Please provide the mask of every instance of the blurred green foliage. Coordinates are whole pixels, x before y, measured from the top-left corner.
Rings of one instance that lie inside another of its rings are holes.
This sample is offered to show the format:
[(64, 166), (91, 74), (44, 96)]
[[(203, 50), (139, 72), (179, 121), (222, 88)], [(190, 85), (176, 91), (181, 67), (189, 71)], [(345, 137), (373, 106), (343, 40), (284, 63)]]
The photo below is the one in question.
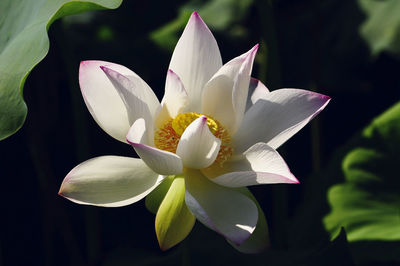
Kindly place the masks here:
[(358, 0), (360, 6), (366, 14), (367, 18), (360, 28), (361, 34), (369, 46), (373, 55), (376, 55), (384, 51), (388, 52), (397, 56), (400, 55), (400, 12), (400, 1), (394, 0), (384, 0), (380, 1), (374, 0)]
[[(369, 248), (357, 253), (357, 257), (361, 260), (372, 259), (376, 261), (395, 261), (400, 262), (400, 181), (397, 172), (397, 168), (400, 161), (400, 103), (397, 104), (375, 119), (370, 124), (351, 145), (352, 147), (343, 159), (342, 170), (345, 182), (331, 187), (328, 192), (328, 199), (332, 210), (324, 219), (325, 228), (333, 235), (343, 226), (346, 230), (349, 242), (359, 242), (363, 241), (370, 242)], [(388, 241), (385, 249), (377, 252), (384, 241)], [(375, 252), (367, 252), (374, 248)]]
[(236, 37), (246, 37), (248, 29), (244, 28), (240, 23), (249, 12), (254, 0), (245, 0), (241, 1), (229, 0), (213, 0), (207, 1), (191, 0), (184, 4), (179, 10), (177, 18), (156, 30), (151, 33), (150, 38), (161, 48), (172, 52), (178, 39), (186, 24), (193, 10), (199, 11), (204, 21), (207, 21), (207, 25), (214, 30), (220, 31), (224, 31), (227, 33)]

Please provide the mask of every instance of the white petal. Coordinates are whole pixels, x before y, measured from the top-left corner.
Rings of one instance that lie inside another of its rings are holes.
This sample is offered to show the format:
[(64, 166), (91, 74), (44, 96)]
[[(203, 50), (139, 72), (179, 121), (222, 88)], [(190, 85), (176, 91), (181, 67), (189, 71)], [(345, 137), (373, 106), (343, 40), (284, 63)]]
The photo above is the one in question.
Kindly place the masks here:
[(165, 123), (165, 122), (174, 117), (183, 111), (184, 107), (188, 104), (189, 100), (188, 95), (180, 79), (172, 70), (168, 70), (165, 87), (165, 93), (161, 103), (162, 108), (157, 118), (156, 122), (158, 127), (162, 127)]
[(254, 230), (258, 219), (258, 213), (257, 208), (253, 201), (239, 192), (218, 185), (210, 181), (199, 172), (200, 171), (192, 170), (185, 173), (185, 200), (188, 207), (198, 220), (208, 227), (214, 230), (233, 242), (238, 245), (244, 242), (251, 234)]
[(156, 114), (159, 112), (160, 104), (157, 98), (154, 93), (151, 89), (140, 77), (136, 75), (126, 76), (118, 72), (104, 66), (101, 66), (101, 68), (114, 86), (120, 95), (128, 111), (128, 116), (130, 124), (133, 124), (133, 122), (140, 118), (144, 118), (146, 122), (147, 126), (151, 132), (150, 128), (153, 124)]
[(296, 133), (321, 111), (323, 110), (330, 100), (330, 97), (324, 95), (309, 91), (297, 89), (281, 89), (269, 92), (265, 99), (260, 99), (246, 112), (242, 123), (239, 129), (233, 137), (233, 142), (235, 146), (235, 151), (239, 153), (244, 151), (257, 142), (265, 142), (270, 146), (275, 149)]
[(221, 141), (212, 134), (207, 124), (207, 117), (201, 116), (195, 120), (186, 128), (181, 137), (177, 147), (176, 154), (180, 156), (182, 159), (184, 166), (187, 167), (198, 169), (204, 168), (210, 166), (215, 160), (218, 154), (220, 147)]
[(147, 167), (141, 159), (115, 156), (103, 156), (91, 159), (84, 162), (72, 169), (63, 181), (60, 189), (59, 194), (72, 201), (81, 204), (85, 204), (108, 207), (116, 207), (131, 204), (143, 198), (153, 190), (165, 178), (157, 174)]
[(136, 152), (145, 163), (155, 172), (164, 175), (173, 175), (182, 173), (183, 166), (181, 158), (175, 154), (170, 152), (158, 149), (149, 145), (149, 141), (146, 136), (150, 135), (146, 133), (146, 125), (144, 119), (137, 119), (133, 124), (127, 135), (127, 140), (134, 148)]
[(266, 99), (267, 95), (269, 92), (268, 88), (260, 81), (254, 78), (251, 78), (249, 88), (246, 106), (246, 111), (260, 99)]
[(255, 229), (249, 238), (244, 242), (241, 245), (237, 245), (228, 240), (228, 243), (232, 245), (236, 249), (242, 253), (252, 254), (259, 253), (266, 250), (269, 246), (269, 234), (267, 222), (264, 213), (256, 199), (249, 190), (248, 188), (241, 188), (235, 190), (245, 195), (251, 199), (256, 205), (258, 210), (258, 221)]
[(219, 49), (216, 40), (197, 12), (193, 12), (177, 44), (173, 53), (169, 67), (171, 69), (180, 77), (189, 95), (190, 102), (186, 109), (193, 112), (201, 112), (201, 93), (203, 88), (206, 83), (222, 65), (222, 61)]
[(258, 48), (258, 44), (249, 51), (242, 55), (231, 60), (218, 70), (218, 71), (205, 86), (202, 97), (202, 113), (210, 115), (217, 120), (232, 134), (235, 132), (242, 119), (245, 110), (250, 80), (250, 76), (255, 55)]
[(129, 129), (130, 125), (126, 108), (121, 98), (108, 78), (100, 68), (100, 66), (105, 66), (126, 75), (135, 75), (132, 71), (121, 65), (103, 61), (82, 61), (79, 70), (79, 83), (83, 97), (88, 109), (95, 120), (104, 131), (114, 138), (123, 142), (126, 142), (125, 137)]
[(211, 178), (212, 181), (218, 184), (229, 187), (242, 187), (263, 184), (286, 183), (299, 183), (299, 181), (293, 176), (284, 160), (278, 153), (278, 152), (264, 143), (257, 143), (244, 152), (240, 159), (232, 161), (226, 162), (221, 170), (226, 173), (215, 178)]

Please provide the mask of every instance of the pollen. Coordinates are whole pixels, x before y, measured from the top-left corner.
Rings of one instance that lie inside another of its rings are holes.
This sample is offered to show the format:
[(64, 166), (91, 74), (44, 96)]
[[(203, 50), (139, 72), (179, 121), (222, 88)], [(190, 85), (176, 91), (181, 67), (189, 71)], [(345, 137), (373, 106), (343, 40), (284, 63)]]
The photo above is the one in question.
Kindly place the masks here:
[[(172, 121), (172, 127), (175, 131), (177, 134), (182, 135), (185, 129), (196, 119), (202, 116), (202, 114), (193, 112), (188, 112), (190, 113), (185, 113), (177, 115)], [(214, 135), (218, 130), (219, 126), (217, 122), (213, 119), (212, 118), (207, 116), (207, 123), (210, 130)]]
[[(192, 112), (180, 114), (173, 118), (168, 121), (160, 128), (155, 131), (154, 140), (155, 146), (160, 149), (171, 152), (175, 153), (181, 136), (187, 127), (195, 120), (203, 115), (203, 114)], [(212, 166), (221, 166), (233, 153), (233, 149), (230, 145), (230, 136), (228, 132), (218, 121), (213, 118), (209, 116), (205, 115), (207, 118), (207, 124), (212, 134), (221, 140), (220, 150), (215, 161)]]
[(161, 128), (155, 131), (154, 141), (157, 148), (171, 152), (176, 153), (176, 149), (179, 142), (180, 137), (173, 128), (172, 126), (172, 122), (173, 120), (171, 119)]

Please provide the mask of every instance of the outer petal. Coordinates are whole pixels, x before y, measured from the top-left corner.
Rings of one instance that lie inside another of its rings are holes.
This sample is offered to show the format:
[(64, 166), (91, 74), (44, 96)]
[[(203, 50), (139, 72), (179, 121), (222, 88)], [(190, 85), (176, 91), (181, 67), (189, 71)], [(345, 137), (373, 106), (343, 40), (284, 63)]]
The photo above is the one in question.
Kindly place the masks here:
[(140, 118), (144, 118), (146, 122), (146, 126), (148, 129), (149, 139), (152, 139), (153, 133), (152, 127), (153, 127), (155, 117), (161, 107), (159, 102), (153, 91), (151, 89), (139, 76), (124, 76), (118, 72), (104, 66), (101, 66), (101, 68), (112, 83), (120, 95), (128, 111), (128, 116), (130, 124)]
[(228, 240), (231, 245), (239, 251), (243, 253), (252, 254), (261, 252), (265, 250), (270, 246), (269, 239), (269, 234), (267, 222), (263, 211), (258, 203), (256, 199), (252, 194), (247, 188), (241, 188), (236, 190), (253, 200), (257, 207), (258, 211), (258, 220), (256, 228), (249, 238), (245, 242), (240, 245), (237, 245), (232, 242)]
[(158, 209), (155, 221), (155, 227), (158, 241), (161, 249), (166, 250), (174, 246), (183, 240), (189, 234), (193, 227), (195, 222), (195, 218), (191, 212), (190, 212), (185, 203), (185, 181), (183, 176), (177, 176), (173, 181), (161, 204)]
[(108, 78), (100, 68), (100, 66), (105, 66), (118, 72), (125, 75), (135, 75), (131, 70), (121, 65), (103, 61), (82, 61), (80, 65), (79, 74), (79, 83), (83, 97), (88, 109), (95, 120), (104, 131), (114, 138), (123, 142), (126, 142), (125, 136), (129, 129), (130, 125), (126, 108), (121, 98)]
[(232, 140), (235, 146), (235, 151), (239, 153), (244, 151), (249, 147), (258, 142), (266, 142), (271, 147), (276, 149), (288, 139), (296, 133), (321, 111), (323, 110), (330, 100), (330, 97), (309, 91), (297, 89), (281, 89), (270, 92), (266, 98), (258, 100), (245, 114), (243, 121), (239, 129), (234, 136)]
[(206, 85), (202, 97), (202, 113), (209, 114), (218, 120), (231, 133), (235, 132), (243, 117), (246, 105), (250, 80), (250, 76), (254, 59), (259, 45), (255, 45), (251, 50), (244, 54), (231, 60), (222, 67), (211, 79)]
[(182, 112), (182, 111), (189, 101), (188, 95), (180, 79), (172, 70), (168, 70), (165, 87), (165, 93), (161, 105), (162, 107), (156, 121), (157, 126), (160, 127), (169, 119), (173, 118), (177, 115)]
[(171, 69), (180, 77), (189, 95), (190, 102), (186, 109), (193, 112), (201, 112), (201, 93), (203, 88), (206, 83), (222, 65), (222, 60), (216, 40), (197, 12), (193, 12), (177, 44), (173, 53), (169, 67)]
[(251, 78), (249, 88), (246, 106), (246, 111), (260, 99), (266, 99), (267, 96), (269, 92), (268, 88), (260, 81), (254, 78)]
[(258, 218), (258, 212), (256, 206), (251, 199), (238, 192), (218, 185), (210, 181), (197, 170), (188, 170), (185, 174), (185, 183), (186, 191), (185, 200), (188, 207), (200, 222), (219, 233), (237, 245), (239, 245), (249, 238), (256, 226)]
[(164, 175), (173, 175), (182, 173), (183, 166), (181, 158), (175, 154), (170, 152), (158, 149), (154, 147), (148, 145), (150, 141), (146, 137), (150, 134), (146, 134), (146, 122), (142, 118), (135, 121), (129, 131), (127, 136), (127, 140), (134, 148), (137, 153), (144, 162), (155, 172)]
[(211, 179), (211, 180), (218, 184), (229, 187), (242, 187), (263, 184), (286, 183), (299, 183), (299, 181), (293, 176), (285, 162), (278, 152), (264, 143), (257, 143), (244, 152), (243, 155), (235, 160), (227, 162), (216, 172), (209, 171), (204, 173), (208, 176), (212, 177), (221, 173), (226, 173)]
[(182, 159), (184, 166), (187, 167), (198, 169), (204, 168), (210, 166), (215, 160), (218, 154), (220, 148), (221, 140), (215, 137), (211, 132), (207, 124), (207, 116), (201, 116), (195, 120), (186, 128), (181, 137), (177, 147), (176, 154), (180, 156)]
[(91, 159), (80, 164), (70, 171), (63, 181), (60, 189), (59, 194), (72, 201), (81, 204), (85, 204), (108, 207), (115, 207), (128, 205), (140, 200), (148, 194), (162, 181), (164, 177), (157, 174), (147, 167), (141, 159), (115, 156), (104, 156)]

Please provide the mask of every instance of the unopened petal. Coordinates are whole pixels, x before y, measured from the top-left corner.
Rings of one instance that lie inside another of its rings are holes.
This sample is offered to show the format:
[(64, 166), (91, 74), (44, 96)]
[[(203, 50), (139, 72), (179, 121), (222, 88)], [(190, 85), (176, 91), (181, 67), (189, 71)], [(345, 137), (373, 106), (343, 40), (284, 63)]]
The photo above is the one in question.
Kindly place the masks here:
[(198, 220), (211, 229), (219, 233), (237, 245), (241, 244), (248, 239), (253, 232), (257, 223), (258, 217), (258, 213), (257, 208), (253, 201), (241, 193), (225, 187), (220, 186), (212, 182), (205, 177), (197, 170), (188, 170), (185, 174), (185, 183), (186, 191), (185, 200), (188, 207)]
[(70, 171), (63, 181), (59, 193), (62, 196), (76, 203), (108, 207), (115, 207), (128, 205), (138, 201), (143, 198), (148, 194), (162, 181), (164, 177), (159, 175), (146, 166), (142, 160), (134, 158), (115, 156), (104, 156), (91, 159), (80, 164)]
[(221, 123), (231, 134), (235, 132), (242, 119), (245, 110), (250, 80), (250, 76), (255, 55), (259, 45), (255, 45), (251, 50), (240, 56), (233, 59), (224, 65), (211, 79), (205, 86), (202, 97), (202, 112), (211, 115)]
[[(283, 159), (278, 153), (278, 152), (264, 143), (257, 143), (244, 152), (240, 159), (233, 160), (225, 163), (223, 167), (220, 171), (226, 173), (211, 179), (214, 182), (221, 185), (229, 187), (241, 187), (264, 184), (287, 183), (299, 183), (299, 182), (290, 171), (287, 165)], [(212, 175), (212, 172), (208, 172), (208, 176)]]
[(127, 110), (119, 94), (115, 89), (111, 82), (100, 68), (100, 66), (105, 66), (118, 72), (125, 75), (135, 75), (131, 70), (121, 65), (103, 61), (82, 61), (79, 70), (79, 83), (84, 100), (88, 109), (95, 120), (104, 131), (114, 138), (123, 142), (127, 142), (125, 138), (130, 126)]
[(155, 172), (164, 175), (173, 175), (182, 173), (183, 166), (181, 158), (177, 155), (171, 152), (166, 151), (158, 149), (149, 145), (150, 141), (146, 137), (150, 134), (146, 134), (147, 130), (145, 121), (142, 118), (135, 121), (132, 126), (128, 133), (127, 137), (127, 141), (132, 145), (136, 152), (145, 163)]
[(150, 193), (146, 196), (145, 201), (145, 205), (148, 210), (154, 214), (156, 214), (158, 210), (158, 209), (166, 195), (173, 181), (175, 176), (167, 176), (160, 185), (159, 185)]
[(212, 134), (207, 124), (207, 118), (204, 116), (198, 118), (189, 125), (185, 130), (181, 137), (177, 147), (176, 154), (180, 156), (182, 159), (184, 166), (187, 167), (198, 169), (204, 168), (210, 166), (215, 160), (218, 154), (221, 145), (221, 141)]
[(158, 241), (161, 249), (166, 250), (174, 246), (183, 240), (189, 234), (193, 227), (196, 219), (186, 206), (185, 199), (185, 181), (182, 175), (174, 178), (170, 187), (157, 211), (155, 222), (155, 227)]
[(260, 99), (246, 112), (242, 123), (239, 129), (234, 136), (233, 140), (235, 147), (235, 151), (239, 153), (244, 151), (256, 143), (261, 142), (265, 142), (273, 148), (277, 148), (302, 128), (314, 117), (326, 107), (330, 100), (330, 97), (317, 93), (309, 91), (297, 89), (280, 89), (268, 93), (265, 99)]
[(206, 83), (217, 71), (222, 65), (222, 61), (219, 49), (216, 40), (197, 12), (194, 12), (191, 16), (177, 44), (173, 53), (169, 67), (172, 70), (180, 77), (188, 93), (190, 101), (189, 105), (187, 107), (188, 110), (194, 112), (201, 112), (201, 93), (203, 88)]

